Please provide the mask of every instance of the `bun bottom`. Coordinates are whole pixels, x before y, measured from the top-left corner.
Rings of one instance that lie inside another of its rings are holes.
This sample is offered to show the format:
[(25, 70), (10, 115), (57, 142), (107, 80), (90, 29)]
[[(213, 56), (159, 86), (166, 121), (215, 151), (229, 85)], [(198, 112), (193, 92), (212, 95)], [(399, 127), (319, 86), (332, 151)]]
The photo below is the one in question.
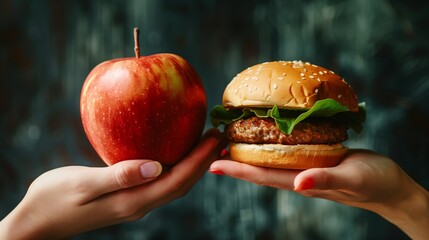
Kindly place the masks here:
[(329, 145), (325, 145), (321, 144), (317, 145), (307, 145), (303, 144), (299, 145), (264, 144), (231, 143), (230, 150), (231, 158), (236, 161), (253, 165), (265, 167), (287, 169), (303, 169), (327, 167), (332, 167), (337, 165), (348, 150), (348, 148), (344, 147), (341, 143)]

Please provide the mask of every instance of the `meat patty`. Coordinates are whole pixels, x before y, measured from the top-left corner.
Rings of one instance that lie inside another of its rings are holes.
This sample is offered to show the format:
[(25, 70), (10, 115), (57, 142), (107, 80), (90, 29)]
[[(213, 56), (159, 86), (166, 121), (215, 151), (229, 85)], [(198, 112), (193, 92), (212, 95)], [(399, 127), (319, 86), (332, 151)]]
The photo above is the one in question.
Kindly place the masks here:
[(296, 125), (290, 135), (285, 134), (278, 129), (273, 118), (260, 118), (255, 116), (247, 119), (241, 119), (226, 126), (225, 131), (228, 137), (231, 142), (240, 143), (265, 144), (282, 144), (286, 145), (307, 144), (330, 144), (339, 143), (347, 140), (347, 128), (342, 125), (326, 119), (320, 118), (302, 121)]

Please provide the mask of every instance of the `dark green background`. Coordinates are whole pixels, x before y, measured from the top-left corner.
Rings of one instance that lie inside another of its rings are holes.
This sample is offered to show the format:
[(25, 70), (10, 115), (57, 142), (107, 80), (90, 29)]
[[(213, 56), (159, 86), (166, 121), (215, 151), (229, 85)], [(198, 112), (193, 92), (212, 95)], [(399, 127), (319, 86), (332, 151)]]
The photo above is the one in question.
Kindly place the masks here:
[[(0, 0), (0, 218), (4, 217), (20, 201), (31, 181), (43, 172), (53, 168), (74, 164), (93, 166), (103, 165), (89, 144), (82, 130), (79, 113), (79, 98), (81, 86), (90, 70), (101, 61), (133, 55), (132, 27), (137, 26), (141, 29), (141, 52), (146, 55), (162, 52), (176, 53), (187, 59), (199, 72), (207, 90), (209, 109), (220, 102), (224, 88), (234, 75), (247, 67), (261, 62), (275, 60), (302, 60), (326, 67), (343, 76), (353, 86), (361, 101), (367, 102), (368, 117), (365, 131), (359, 135), (350, 134), (349, 146), (372, 149), (389, 156), (399, 163), (416, 181), (429, 189), (429, 106), (429, 6), (428, 1), (349, 0), (345, 1), (254, 0), (242, 1), (216, 0), (78, 1), (24, 1)], [(206, 174), (198, 184), (183, 198), (154, 211), (139, 221), (119, 225), (79, 235), (75, 239), (184, 239), (407, 239), (400, 231), (377, 215), (323, 200), (305, 198), (292, 193), (254, 185), (225, 177)]]

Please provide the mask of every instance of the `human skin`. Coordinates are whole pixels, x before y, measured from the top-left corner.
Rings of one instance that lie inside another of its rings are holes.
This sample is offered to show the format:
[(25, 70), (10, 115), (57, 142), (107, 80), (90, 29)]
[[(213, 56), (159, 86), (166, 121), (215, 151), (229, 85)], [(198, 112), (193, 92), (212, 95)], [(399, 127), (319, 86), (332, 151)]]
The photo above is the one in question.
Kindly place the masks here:
[(0, 239), (62, 239), (83, 232), (111, 225), (134, 220), (141, 218), (153, 209), (185, 195), (195, 183), (207, 170), (209, 166), (218, 156), (227, 143), (223, 135), (216, 129), (211, 129), (205, 133), (197, 146), (181, 161), (171, 169), (162, 171), (161, 164), (150, 160), (134, 160), (124, 161), (108, 167), (99, 167), (70, 166), (55, 169), (42, 174), (32, 183), (23, 199), (12, 212), (0, 222)]
[(330, 168), (315, 168), (302, 171), (294, 170), (273, 169), (253, 166), (228, 160), (216, 160), (210, 167), (210, 172), (221, 175), (225, 175), (257, 184), (296, 192), (307, 197), (323, 198), (347, 205), (368, 210), (376, 213), (397, 226), (413, 239), (426, 239), (429, 234), (429, 193), (405, 173), (394, 161), (387, 157), (367, 150), (360, 150), (356, 149), (350, 151), (338, 166)]

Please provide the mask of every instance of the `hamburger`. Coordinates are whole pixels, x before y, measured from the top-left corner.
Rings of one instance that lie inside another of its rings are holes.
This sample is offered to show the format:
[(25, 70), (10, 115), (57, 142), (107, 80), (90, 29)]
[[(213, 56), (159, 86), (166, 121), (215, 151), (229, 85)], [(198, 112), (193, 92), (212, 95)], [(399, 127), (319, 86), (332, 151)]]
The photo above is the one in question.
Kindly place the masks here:
[(224, 131), (231, 143), (230, 148), (231, 158), (236, 161), (258, 166), (288, 169), (305, 169), (319, 167), (331, 167), (337, 165), (349, 149), (342, 144), (348, 139), (347, 130), (351, 129), (358, 133), (362, 130), (365, 117), (364, 103), (358, 104), (357, 97), (352, 88), (342, 77), (327, 69), (307, 62), (297, 61), (278, 61), (262, 63), (252, 66), (237, 74), (227, 86), (223, 94), (222, 105), (215, 106), (211, 112), (211, 121), (214, 127), (225, 125)]

